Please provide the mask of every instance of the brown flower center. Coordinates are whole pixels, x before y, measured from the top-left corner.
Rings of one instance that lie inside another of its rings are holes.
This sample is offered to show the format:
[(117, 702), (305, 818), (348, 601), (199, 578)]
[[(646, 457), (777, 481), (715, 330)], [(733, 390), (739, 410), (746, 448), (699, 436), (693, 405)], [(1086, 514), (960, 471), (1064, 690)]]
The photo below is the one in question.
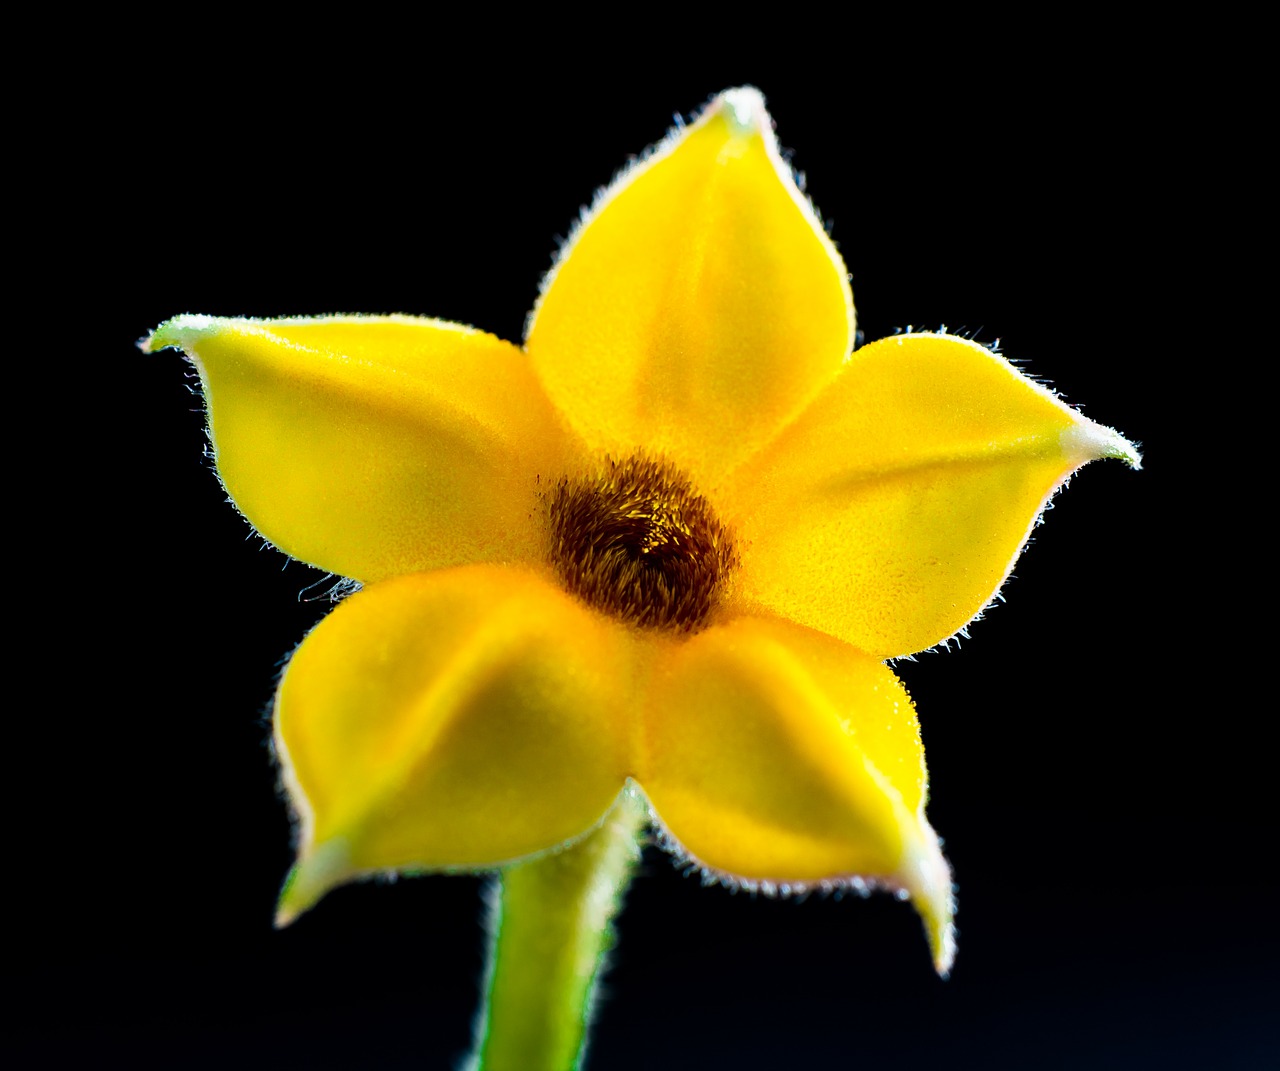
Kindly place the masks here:
[(668, 463), (636, 455), (618, 462), (608, 458), (600, 475), (560, 481), (545, 497), (550, 534), (549, 559), (568, 590), (593, 607), (637, 626), (691, 631), (703, 624), (716, 603), (723, 579), (738, 562), (732, 540), (705, 498), (695, 492), (688, 478)]

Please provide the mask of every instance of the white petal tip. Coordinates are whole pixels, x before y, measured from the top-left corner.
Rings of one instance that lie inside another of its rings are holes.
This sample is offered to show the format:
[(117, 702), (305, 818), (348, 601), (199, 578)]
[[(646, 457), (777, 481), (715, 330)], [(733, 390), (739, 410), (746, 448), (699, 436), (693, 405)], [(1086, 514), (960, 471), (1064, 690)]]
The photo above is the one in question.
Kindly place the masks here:
[(926, 836), (907, 856), (901, 880), (922, 920), (930, 946), (935, 970), (944, 979), (948, 977), (956, 955), (956, 939), (954, 922), (955, 900), (950, 868), (943, 855), (936, 834), (921, 818), (921, 823)]
[(185, 314), (171, 319), (162, 324), (138, 345), (143, 352), (150, 353), (170, 347), (189, 350), (197, 339), (215, 327), (218, 321), (214, 317), (198, 314)]
[(278, 905), (273, 921), (274, 928), (279, 929), (284, 929), (293, 923), (299, 916), (301, 912)]
[(721, 105), (725, 116), (736, 133), (743, 135), (755, 134), (768, 126), (768, 116), (762, 94), (752, 86), (731, 89), (720, 94), (717, 102)]
[(1141, 469), (1141, 454), (1135, 446), (1114, 430), (1081, 418), (1079, 422), (1061, 432), (1061, 445), (1066, 455), (1078, 459), (1079, 464), (1105, 458), (1121, 459), (1134, 469)]
[(287, 876), (278, 901), (274, 922), (277, 929), (286, 927), (311, 908), (331, 889), (351, 876), (349, 857), (344, 842), (336, 840), (325, 843), (299, 860)]
[(935, 970), (939, 977), (944, 980), (948, 979), (955, 959), (957, 948), (954, 924), (949, 922), (938, 936), (930, 935)]

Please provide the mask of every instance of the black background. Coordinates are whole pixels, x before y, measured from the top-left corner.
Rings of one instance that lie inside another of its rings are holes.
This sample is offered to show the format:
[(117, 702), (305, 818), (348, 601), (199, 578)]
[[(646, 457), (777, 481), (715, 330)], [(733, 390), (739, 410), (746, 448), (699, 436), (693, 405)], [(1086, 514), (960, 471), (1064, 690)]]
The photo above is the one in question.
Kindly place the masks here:
[[(1145, 447), (1146, 470), (1091, 465), (1056, 502), (996, 608), (961, 649), (897, 666), (919, 706), (932, 777), (931, 812), (959, 882), (960, 953), (952, 979), (935, 978), (915, 915), (889, 898), (771, 902), (698, 886), (651, 849), (629, 897), (591, 1056), (591, 1071), (704, 1067), (1257, 1068), (1276, 1058), (1271, 802), (1256, 771), (1261, 714), (1235, 658), (1241, 635), (1215, 601), (1215, 518), (1232, 516), (1224, 488), (1185, 464), (1214, 433), (1199, 380), (1179, 370), (1199, 317), (1195, 287), (1167, 289), (1179, 263), (1179, 89), (1151, 58), (1152, 41), (1062, 26), (1004, 39), (949, 26), (899, 28), (883, 36), (815, 25), (793, 41), (738, 25), (770, 54), (666, 26), (639, 57), (603, 35), (588, 47), (507, 25), (465, 35), (368, 22), (278, 32), (253, 24), (137, 34), (129, 51), (74, 74), (75, 106), (48, 105), (35, 125), (35, 189), (19, 213), (47, 236), (26, 264), (39, 298), (24, 345), (40, 377), (13, 415), (39, 424), (35, 448), (10, 456), (25, 507), (16, 518), (14, 676), (27, 682), (11, 769), (15, 912), (6, 970), (20, 998), (15, 1045), (24, 1062), (147, 1067), (447, 1068), (466, 1048), (481, 968), (480, 877), (438, 877), (342, 889), (284, 933), (269, 925), (291, 838), (266, 747), (265, 713), (280, 660), (329, 607), (300, 594), (319, 576), (250, 538), (202, 458), (204, 435), (189, 372), (174, 352), (143, 357), (134, 342), (177, 312), (264, 316), (345, 311), (422, 313), (474, 324), (516, 341), (558, 237), (618, 167), (721, 88), (751, 82), (764, 90), (780, 134), (848, 263), (866, 340), (909, 326), (970, 330)], [(1221, 569), (1250, 590), (1247, 541)]]

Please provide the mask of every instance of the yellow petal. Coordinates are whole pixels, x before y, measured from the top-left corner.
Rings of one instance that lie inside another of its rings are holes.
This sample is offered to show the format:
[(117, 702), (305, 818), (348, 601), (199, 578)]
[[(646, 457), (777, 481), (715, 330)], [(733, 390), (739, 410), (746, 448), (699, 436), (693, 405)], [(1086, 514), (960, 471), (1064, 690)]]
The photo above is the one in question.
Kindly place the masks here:
[(485, 565), (402, 577), (369, 587), (346, 600), (309, 635), (292, 658), (280, 688), (275, 711), (275, 737), (290, 794), (300, 819), (300, 865), (281, 903), (281, 921), (288, 921), (335, 884), (361, 873), (396, 868), (488, 868), (554, 847), (584, 833), (599, 821), (625, 784), (628, 746), (623, 710), (630, 690), (627, 634), (576, 603), (530, 571)]
[(1118, 434), (1089, 421), (985, 348), (956, 337), (918, 334), (887, 338), (860, 349), (835, 381), (783, 435), (735, 475), (733, 518), (741, 538), (740, 594), (795, 621), (839, 637), (878, 657), (900, 656), (927, 648), (956, 633), (981, 611), (1002, 584), (1052, 492), (1078, 467), (1100, 457), (1116, 457), (1138, 465), (1137, 451)]
[(678, 130), (603, 192), (552, 270), (530, 324), (526, 348), (553, 399), (591, 446), (603, 452), (628, 453), (639, 447), (666, 455), (711, 489), (719, 472), (760, 445), (830, 379), (850, 351), (854, 315), (845, 267), (781, 158), (762, 99), (754, 89), (738, 89), (718, 96), (690, 127)]
[(473, 329), (437, 321), (404, 317), (341, 317), (264, 321), (185, 316), (166, 322), (145, 342), (145, 348), (182, 347), (201, 372), (218, 472), (235, 503), (264, 536), (287, 553), (337, 574), (371, 582), (392, 575), (469, 562), (534, 560), (541, 550), (531, 517), (536, 501), (536, 475), (559, 473), (564, 439), (524, 355), (516, 347)]
[(924, 814), (926, 775), (915, 710), (903, 687), (884, 665), (828, 637), (783, 622), (743, 618), (669, 647), (645, 706), (644, 738), (637, 778), (669, 833), (702, 865), (752, 883), (801, 886), (829, 883), (881, 884), (910, 894), (925, 923), (939, 971), (947, 971), (953, 952), (950, 872)]

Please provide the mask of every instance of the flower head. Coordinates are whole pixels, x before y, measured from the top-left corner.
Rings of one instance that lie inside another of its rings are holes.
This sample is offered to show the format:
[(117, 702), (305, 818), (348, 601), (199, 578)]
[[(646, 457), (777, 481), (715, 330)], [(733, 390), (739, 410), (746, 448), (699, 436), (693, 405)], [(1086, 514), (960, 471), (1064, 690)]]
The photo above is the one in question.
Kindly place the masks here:
[(596, 827), (622, 791), (643, 793), (670, 845), (713, 875), (773, 890), (814, 886), (887, 887), (915, 901), (942, 972), (953, 958), (951, 875), (925, 814), (926, 770), (913, 704), (883, 660), (933, 647), (972, 621), (1001, 586), (1047, 499), (1079, 465), (1107, 455), (1137, 464), (1137, 452), (1117, 434), (1090, 422), (982, 346), (943, 334), (900, 334), (854, 351), (854, 312), (844, 265), (781, 157), (758, 92), (727, 91), (605, 189), (565, 246), (529, 319), (523, 349), (459, 324), (393, 315), (260, 321), (181, 316), (158, 327), (145, 348), (181, 347), (201, 372), (218, 472), (234, 502), (264, 537), (289, 554), (365, 585), (319, 624), (295, 652), (276, 697), (275, 734), (286, 784), (300, 821), (299, 862), (280, 902), (285, 922), (339, 883), (377, 871), (493, 868), (565, 845)]

